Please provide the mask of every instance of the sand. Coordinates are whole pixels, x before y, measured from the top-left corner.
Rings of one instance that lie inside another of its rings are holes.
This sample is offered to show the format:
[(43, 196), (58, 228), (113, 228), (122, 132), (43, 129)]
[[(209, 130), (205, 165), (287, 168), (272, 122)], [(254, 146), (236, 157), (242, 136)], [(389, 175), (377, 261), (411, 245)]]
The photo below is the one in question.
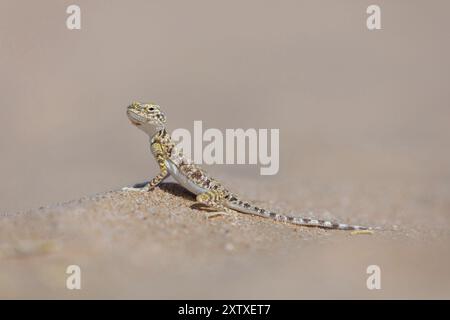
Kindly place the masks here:
[[(293, 226), (239, 213), (208, 219), (205, 212), (196, 208), (193, 196), (174, 183), (169, 182), (149, 193), (114, 191), (21, 213), (4, 215), (0, 219), (0, 298), (119, 298), (184, 299), (249, 298), (253, 299), (366, 298), (450, 298), (450, 261), (448, 251), (450, 239), (447, 225), (422, 226), (409, 222), (405, 225), (383, 224), (383, 230), (371, 235), (353, 235), (347, 232)], [(81, 269), (81, 290), (66, 290), (66, 267), (77, 264)], [(381, 290), (369, 290), (366, 285), (367, 275), (366, 270), (369, 265), (378, 265), (381, 270)], [(281, 211), (296, 214), (287, 203), (255, 201), (259, 204)], [(352, 222), (371, 224), (381, 216), (355, 215)], [(340, 218), (328, 212), (317, 212), (317, 216), (334, 219)], [(264, 199), (270, 192), (261, 188), (257, 193)], [(249, 181), (242, 181), (239, 188), (245, 188)]]

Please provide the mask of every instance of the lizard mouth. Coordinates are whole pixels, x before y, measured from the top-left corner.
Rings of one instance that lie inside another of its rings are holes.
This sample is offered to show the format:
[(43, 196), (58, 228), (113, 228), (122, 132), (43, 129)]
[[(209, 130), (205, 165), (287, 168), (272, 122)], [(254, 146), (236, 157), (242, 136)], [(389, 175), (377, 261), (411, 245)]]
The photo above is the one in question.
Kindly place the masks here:
[(138, 126), (140, 126), (142, 124), (140, 123), (130, 119), (130, 122), (135, 125)]
[(142, 125), (142, 121), (143, 122), (140, 116), (132, 112), (128, 111), (127, 114), (129, 119), (131, 123), (137, 126), (138, 126)]

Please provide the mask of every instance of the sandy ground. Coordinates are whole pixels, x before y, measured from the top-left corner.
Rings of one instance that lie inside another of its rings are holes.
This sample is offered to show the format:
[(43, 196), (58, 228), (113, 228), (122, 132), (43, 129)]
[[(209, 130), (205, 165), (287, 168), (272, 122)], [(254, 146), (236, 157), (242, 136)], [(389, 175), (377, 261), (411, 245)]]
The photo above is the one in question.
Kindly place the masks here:
[[(291, 226), (256, 217), (239, 214), (207, 219), (204, 212), (195, 208), (193, 196), (174, 183), (166, 183), (151, 193), (135, 193), (114, 191), (24, 213), (2, 216), (0, 222), (1, 259), (0, 272), (0, 297), (5, 298), (251, 298), (257, 299), (284, 298), (293, 299), (312, 298), (450, 298), (450, 259), (447, 248), (450, 243), (448, 218), (428, 226), (420, 225), (420, 218), (413, 222), (397, 215), (395, 220), (402, 225), (383, 224), (384, 231), (378, 231), (372, 235), (352, 235), (346, 232)], [(315, 214), (324, 217), (373, 225), (396, 213), (393, 209), (383, 214), (347, 217), (326, 212)], [(67, 265), (80, 265), (82, 272), (82, 289), (70, 291), (65, 288)], [(368, 290), (366, 286), (366, 267), (374, 264), (381, 268), (381, 290)], [(295, 214), (288, 204), (263, 201), (256, 202), (274, 209)], [(268, 196), (270, 192), (262, 188), (251, 195)], [(295, 195), (300, 198), (308, 195), (304, 188)], [(341, 201), (336, 208), (348, 208), (347, 201)], [(395, 208), (388, 195), (385, 199), (388, 206)], [(251, 184), (244, 181), (238, 185), (243, 189)], [(350, 201), (357, 207), (361, 200)]]

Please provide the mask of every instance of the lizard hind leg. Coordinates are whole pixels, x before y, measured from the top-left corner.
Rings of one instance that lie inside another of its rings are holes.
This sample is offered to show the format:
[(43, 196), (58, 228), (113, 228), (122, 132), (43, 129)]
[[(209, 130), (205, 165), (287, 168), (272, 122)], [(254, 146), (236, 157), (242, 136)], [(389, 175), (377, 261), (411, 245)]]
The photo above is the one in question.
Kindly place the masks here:
[(208, 218), (212, 218), (226, 214), (232, 213), (232, 210), (228, 208), (224, 205), (224, 196), (222, 193), (215, 191), (212, 190), (196, 195), (196, 201), (201, 204), (207, 207), (217, 211), (218, 212), (211, 213), (207, 215)]

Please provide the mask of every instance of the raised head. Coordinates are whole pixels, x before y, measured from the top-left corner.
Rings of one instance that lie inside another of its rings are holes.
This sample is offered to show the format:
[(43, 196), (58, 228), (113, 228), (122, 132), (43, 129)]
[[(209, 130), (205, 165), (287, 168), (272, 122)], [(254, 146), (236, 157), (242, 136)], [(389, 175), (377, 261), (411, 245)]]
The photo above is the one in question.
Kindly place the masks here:
[(160, 109), (160, 106), (153, 103), (144, 103), (134, 102), (127, 107), (127, 115), (131, 122), (137, 127), (145, 132), (150, 136), (152, 136), (159, 131), (165, 128), (166, 118), (164, 114)]

